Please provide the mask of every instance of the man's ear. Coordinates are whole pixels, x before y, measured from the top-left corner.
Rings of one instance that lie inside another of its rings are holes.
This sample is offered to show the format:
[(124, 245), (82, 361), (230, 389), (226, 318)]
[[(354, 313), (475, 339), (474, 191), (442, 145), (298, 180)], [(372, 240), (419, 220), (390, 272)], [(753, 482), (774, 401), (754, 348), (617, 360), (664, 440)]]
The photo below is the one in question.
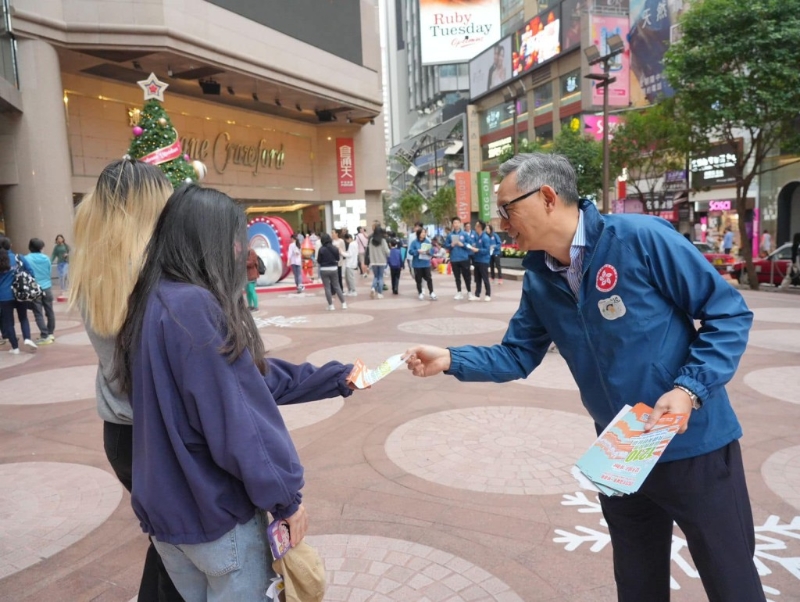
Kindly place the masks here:
[(551, 186), (547, 185), (543, 185), (540, 192), (544, 198), (545, 202), (545, 206), (546, 210), (551, 211), (555, 208), (557, 197), (557, 193)]

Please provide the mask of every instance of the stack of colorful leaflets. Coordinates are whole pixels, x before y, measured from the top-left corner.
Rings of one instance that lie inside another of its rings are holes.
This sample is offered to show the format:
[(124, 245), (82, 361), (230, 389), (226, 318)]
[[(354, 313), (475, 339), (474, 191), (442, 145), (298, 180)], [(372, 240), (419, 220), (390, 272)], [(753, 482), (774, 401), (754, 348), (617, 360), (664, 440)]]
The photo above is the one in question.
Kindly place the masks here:
[(401, 366), (405, 364), (402, 354), (397, 354), (389, 358), (382, 363), (375, 369), (368, 369), (362, 360), (358, 359), (354, 362), (354, 366), (347, 380), (359, 389), (364, 389), (371, 386)]
[(634, 493), (639, 489), (672, 439), (687, 419), (688, 414), (665, 413), (648, 433), (643, 429), (653, 409), (643, 403), (638, 403), (632, 408), (627, 404), (609, 424), (589, 449), (576, 463), (577, 468), (604, 494), (610, 496), (619, 496)]
[(421, 243), (419, 251), (419, 259), (424, 260), (431, 259), (431, 251), (432, 247), (431, 243)]

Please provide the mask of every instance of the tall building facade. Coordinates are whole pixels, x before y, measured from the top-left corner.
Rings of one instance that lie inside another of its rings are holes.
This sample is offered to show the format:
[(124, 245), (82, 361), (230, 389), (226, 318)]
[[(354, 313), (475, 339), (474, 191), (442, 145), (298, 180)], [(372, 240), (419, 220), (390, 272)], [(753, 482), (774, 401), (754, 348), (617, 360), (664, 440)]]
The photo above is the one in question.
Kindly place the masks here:
[[(343, 0), (336, 2), (260, 0), (154, 0), (147, 2), (55, 0), (0, 0), (4, 7), (0, 41), (0, 202), (3, 228), (18, 244), (34, 236), (52, 241), (58, 232), (70, 238), (74, 206), (91, 188), (105, 165), (125, 155), (131, 136), (131, 112), (144, 104), (138, 83), (152, 73), (169, 85), (164, 104), (187, 153), (205, 163), (209, 171), (204, 184), (223, 190), (253, 213), (282, 215), (294, 228), (322, 229), (342, 222), (344, 213), (364, 223), (382, 217), (381, 192), (386, 187), (378, 13), (377, 0)], [(338, 151), (344, 144), (351, 149), (355, 180), (342, 187)], [(264, 149), (283, 153), (281, 162), (259, 161)]]

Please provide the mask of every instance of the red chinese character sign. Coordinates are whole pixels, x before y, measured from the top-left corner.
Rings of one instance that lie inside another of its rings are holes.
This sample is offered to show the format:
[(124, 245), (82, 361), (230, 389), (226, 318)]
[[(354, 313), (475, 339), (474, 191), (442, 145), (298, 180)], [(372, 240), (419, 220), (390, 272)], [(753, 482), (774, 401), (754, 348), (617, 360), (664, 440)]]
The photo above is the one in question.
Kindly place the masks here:
[(336, 145), (338, 193), (356, 193), (355, 172), (355, 154), (353, 140), (352, 138), (336, 138)]

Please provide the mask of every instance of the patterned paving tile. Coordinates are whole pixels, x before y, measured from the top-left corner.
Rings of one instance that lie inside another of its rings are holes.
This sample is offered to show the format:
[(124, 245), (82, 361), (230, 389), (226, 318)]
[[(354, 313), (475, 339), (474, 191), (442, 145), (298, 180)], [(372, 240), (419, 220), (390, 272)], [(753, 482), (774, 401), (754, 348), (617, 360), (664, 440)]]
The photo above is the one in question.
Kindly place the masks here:
[(796, 508), (800, 510), (800, 445), (781, 450), (771, 455), (764, 463), (761, 468), (761, 473), (768, 487), (786, 502)]
[[(307, 329), (330, 328), (353, 326), (370, 322), (374, 319), (371, 315), (356, 313), (346, 310), (342, 310), (336, 304), (336, 310), (331, 312), (317, 313), (310, 313), (300, 316), (294, 316), (288, 319), (285, 327), (295, 329)], [(276, 315), (273, 319), (273, 325), (278, 325), (274, 323), (278, 318)], [(294, 320), (291, 318), (302, 318), (302, 321), (298, 319)]]
[[(423, 307), (432, 303), (426, 300), (421, 301), (417, 298), (389, 298), (385, 295), (385, 299), (370, 299), (367, 294), (365, 300), (361, 301), (348, 302), (349, 307), (358, 310), (376, 310), (374, 311), (388, 310), (409, 309)], [(425, 289), (426, 293), (427, 296), (427, 289)]]
[(33, 358), (34, 354), (27, 353), (20, 351), (18, 355), (13, 355), (8, 352), (11, 348), (10, 342), (0, 346), (0, 370), (16, 366), (23, 364)]
[(744, 380), (745, 384), (764, 395), (792, 403), (800, 404), (800, 397), (796, 394), (800, 387), (800, 369), (796, 366), (788, 366), (784, 367), (776, 367), (756, 370), (745, 375)]
[(95, 381), (97, 369), (95, 365), (66, 368), (61, 368), (28, 374), (8, 379), (3, 382), (3, 394), (0, 398), (0, 405), (32, 405), (65, 402), (91, 398), (95, 398)]
[(428, 481), (455, 488), (482, 492), (521, 495), (550, 495), (574, 491), (576, 484), (570, 473), (571, 467), (595, 438), (592, 420), (585, 416), (559, 411), (530, 407), (503, 407), (477, 407), (446, 411), (423, 416), (405, 423), (392, 432), (385, 442), (385, 453), (394, 463), (411, 474)]
[(273, 308), (306, 307), (318, 307), (325, 304), (325, 296), (323, 291), (309, 293), (270, 295), (266, 297), (262, 297), (260, 301), (260, 306), (269, 310)]
[(84, 331), (80, 331), (64, 335), (57, 335), (57, 344), (70, 345), (90, 346), (91, 344), (88, 334)]
[(268, 352), (283, 348), (291, 344), (293, 340), (289, 337), (274, 333), (268, 330), (261, 330), (260, 335), (265, 347)]
[(786, 329), (782, 330), (750, 330), (748, 345), (762, 348), (794, 353), (800, 353), (800, 330), (794, 329)]
[(460, 304), (455, 307), (456, 311), (475, 314), (502, 314), (511, 317), (517, 310), (519, 306), (519, 302), (507, 301), (496, 301), (494, 295), (491, 302), (485, 302), (483, 299), (466, 304)]
[(505, 331), (509, 324), (498, 320), (475, 318), (446, 317), (440, 318), (412, 321), (399, 324), (397, 328), (403, 332), (425, 335), (436, 336), (475, 335), (473, 334)]
[(28, 462), (0, 465), (0, 541), (10, 545), (0, 553), (0, 579), (24, 569), (54, 555), (82, 538), (105, 521), (117, 507), (122, 498), (122, 487), (112, 475), (98, 468), (74, 464), (50, 462)]
[(341, 396), (313, 402), (279, 406), (279, 410), (289, 431), (305, 427), (322, 421), (336, 414), (344, 405), (344, 399)]
[(800, 324), (800, 314), (795, 307), (769, 307), (765, 308), (756, 308), (752, 310), (756, 321), (773, 322), (777, 322), (787, 324)]
[(452, 554), (424, 545), (407, 541), (377, 536), (336, 534), (309, 536), (306, 540), (318, 550), (325, 564), (328, 585), (324, 601), (381, 602), (393, 601), (410, 602), (428, 602), (443, 601), (452, 602), (481, 601), (523, 602), (521, 598), (504, 582), (472, 563)]
[(318, 366), (330, 361), (335, 360), (345, 363), (351, 363), (358, 359), (362, 359), (371, 368), (376, 367), (380, 362), (393, 355), (403, 353), (410, 347), (419, 343), (398, 341), (390, 342), (368, 342), (337, 346), (319, 350), (308, 355), (307, 361)]
[(536, 387), (577, 391), (578, 387), (565, 361), (561, 355), (555, 352), (545, 354), (541, 364), (525, 379), (512, 381), (519, 384)]

